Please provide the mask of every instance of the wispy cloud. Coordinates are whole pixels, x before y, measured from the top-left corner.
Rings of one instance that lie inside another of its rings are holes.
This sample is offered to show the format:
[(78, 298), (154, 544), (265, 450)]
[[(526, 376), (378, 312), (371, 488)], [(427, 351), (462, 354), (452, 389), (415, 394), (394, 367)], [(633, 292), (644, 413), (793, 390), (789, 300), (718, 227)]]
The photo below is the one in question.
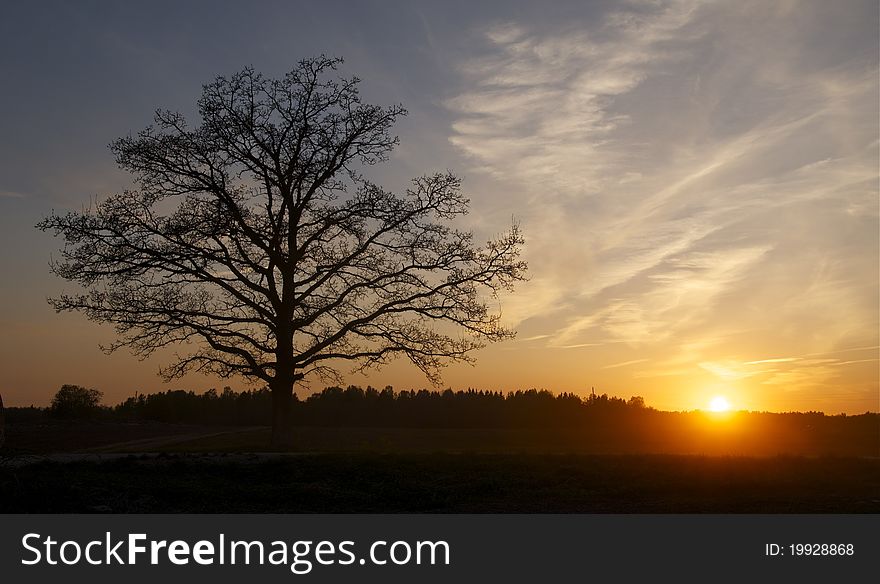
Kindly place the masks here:
[(552, 348), (557, 349), (575, 349), (580, 348), (600, 346), (602, 343), (578, 343), (576, 344), (570, 344), (564, 345), (556, 344), (548, 345)]
[(517, 339), (518, 341), (523, 342), (530, 342), (547, 338), (551, 335), (545, 334), (539, 334), (541, 335), (536, 335), (524, 338)]
[(840, 380), (845, 374), (844, 368), (879, 362), (880, 358), (874, 357), (860, 359), (818, 358), (809, 358), (805, 356), (747, 361), (728, 360), (721, 362), (703, 362), (698, 365), (724, 382), (732, 382), (750, 378), (756, 379), (759, 385), (783, 388), (787, 391), (801, 391), (812, 388), (818, 389), (836, 385), (830, 382)]
[(791, 357), (787, 358), (775, 358), (752, 361), (749, 361), (744, 364), (748, 365), (752, 365), (768, 363), (784, 363), (796, 361), (799, 359), (795, 357)]
[(631, 360), (604, 366), (603, 369), (613, 369), (617, 368), (626, 367), (648, 361), (648, 359), (637, 359), (635, 360)]
[[(505, 304), (505, 319), (548, 338), (550, 348), (616, 343), (637, 347), (673, 370), (700, 368), (734, 380), (752, 377), (759, 371), (796, 363), (783, 355), (828, 351), (856, 343), (878, 342), (878, 203), (877, 170), (878, 82), (876, 50), (844, 51), (819, 34), (828, 16), (823, 3), (715, 3), (685, 0), (670, 2), (633, 2), (590, 22), (562, 23), (553, 31), (532, 29), (528, 23), (504, 22), (485, 31), (485, 53), (460, 64), (468, 89), (446, 102), (455, 117), (449, 140), (470, 158), (475, 170), (490, 175), (504, 194), (504, 203), (524, 224), (533, 279)], [(784, 356), (741, 361), (750, 341)], [(682, 347), (705, 336), (724, 340), (687, 354)], [(775, 379), (795, 380), (786, 366)], [(822, 373), (833, 365), (812, 364), (814, 374)]]

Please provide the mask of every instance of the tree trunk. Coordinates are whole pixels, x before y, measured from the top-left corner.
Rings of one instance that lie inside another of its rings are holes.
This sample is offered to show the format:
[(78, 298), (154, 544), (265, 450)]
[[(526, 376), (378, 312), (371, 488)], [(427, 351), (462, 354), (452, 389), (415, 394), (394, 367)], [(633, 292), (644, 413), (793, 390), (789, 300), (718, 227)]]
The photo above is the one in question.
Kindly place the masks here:
[(272, 394), (272, 422), (271, 445), (273, 449), (290, 450), (293, 445), (293, 427), (291, 413), (291, 409), (293, 393), (293, 381), (287, 382), (276, 380), (270, 386)]
[(5, 441), (5, 417), (2, 396), (0, 396), (0, 450), (3, 446)]

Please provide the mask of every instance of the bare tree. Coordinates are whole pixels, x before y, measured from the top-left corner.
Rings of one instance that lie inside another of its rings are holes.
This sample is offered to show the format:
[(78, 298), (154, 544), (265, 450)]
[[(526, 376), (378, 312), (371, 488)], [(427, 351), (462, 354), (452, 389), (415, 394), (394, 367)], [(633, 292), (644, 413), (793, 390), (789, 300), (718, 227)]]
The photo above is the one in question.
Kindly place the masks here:
[(434, 381), (445, 362), (470, 360), (472, 350), (511, 335), (487, 301), (522, 278), (527, 265), (519, 259), (522, 238), (516, 226), (481, 247), (472, 244), (472, 234), (453, 228), (452, 221), (469, 210), (458, 178), (449, 172), (416, 178), (404, 194), (396, 195), (364, 179), (363, 168), (385, 160), (398, 141), (389, 130), (405, 109), (364, 104), (358, 94), (358, 79), (337, 78), (338, 59), (307, 58), (281, 80), (267, 79), (249, 68), (206, 85), (198, 104), (202, 124), (191, 129), (180, 113), (157, 110), (154, 126), (110, 144), (119, 166), (135, 175), (137, 188), (112, 195), (80, 212), (53, 213), (37, 225), (64, 238), (62, 257), (50, 265), (55, 274), (80, 284), (84, 292), (49, 300), (57, 311), (82, 311), (90, 320), (113, 324), (119, 337), (106, 351), (128, 347), (141, 358), (170, 345), (191, 347), (160, 373), (169, 380), (194, 369), (226, 377), (236, 375), (268, 384), (273, 394), (273, 445), (289, 445), (289, 414), (294, 385), (312, 373), (333, 377), (344, 360), (361, 369), (381, 365), (396, 356), (404, 355)]

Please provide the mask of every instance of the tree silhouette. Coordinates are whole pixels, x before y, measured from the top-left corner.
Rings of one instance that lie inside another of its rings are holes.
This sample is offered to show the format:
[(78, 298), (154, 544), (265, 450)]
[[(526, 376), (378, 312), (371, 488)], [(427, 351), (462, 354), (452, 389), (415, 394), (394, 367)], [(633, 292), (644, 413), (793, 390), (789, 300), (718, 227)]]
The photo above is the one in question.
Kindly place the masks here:
[(469, 234), (450, 225), (469, 210), (458, 178), (449, 172), (418, 177), (404, 194), (396, 195), (366, 180), (359, 170), (385, 160), (398, 141), (389, 130), (405, 109), (362, 104), (356, 80), (335, 77), (340, 60), (321, 57), (304, 60), (281, 80), (268, 79), (249, 68), (206, 85), (197, 104), (202, 124), (191, 128), (180, 113), (157, 110), (154, 126), (110, 144), (119, 166), (135, 175), (138, 188), (113, 195), (80, 212), (53, 213), (37, 225), (64, 238), (61, 260), (50, 264), (55, 274), (80, 284), (85, 292), (49, 300), (58, 311), (82, 311), (90, 320), (113, 324), (119, 337), (106, 351), (126, 346), (143, 358), (161, 347), (195, 344), (196, 350), (183, 354), (160, 372), (169, 380), (194, 369), (226, 377), (237, 375), (268, 384), (273, 396), (273, 445), (289, 444), (288, 422), (293, 385), (312, 373), (334, 378), (342, 361), (351, 361), (356, 369), (381, 365), (404, 354), (434, 382), (443, 363), (470, 359), (470, 351), (511, 335), (487, 303), (488, 296), (522, 279), (527, 265), (518, 258), (522, 239), (516, 226), (479, 248)]
[(64, 384), (53, 397), (48, 411), (55, 417), (66, 419), (79, 419), (91, 417), (100, 411), (100, 405), (103, 395), (101, 391), (76, 385)]
[(2, 395), (0, 395), (0, 449), (2, 449), (5, 443), (5, 413), (3, 404)]

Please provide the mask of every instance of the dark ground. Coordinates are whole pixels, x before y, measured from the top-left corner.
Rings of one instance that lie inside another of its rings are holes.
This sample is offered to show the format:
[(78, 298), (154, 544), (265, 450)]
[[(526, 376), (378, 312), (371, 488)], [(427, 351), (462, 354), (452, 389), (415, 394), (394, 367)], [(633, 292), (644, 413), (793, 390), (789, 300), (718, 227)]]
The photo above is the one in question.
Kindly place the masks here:
[(173, 454), (132, 456), (99, 462), (43, 462), (0, 469), (0, 512), (79, 513), (111, 512), (122, 513), (192, 512), (199, 513), (388, 513), (404, 512), (475, 513), (880, 513), (880, 462), (871, 459), (782, 457), (754, 458), (650, 455), (423, 454), (323, 453), (308, 455), (201, 455)]
[(384, 513), (388, 512), (489, 513), (880, 513), (880, 459), (875, 456), (829, 455), (824, 452), (780, 454), (773, 442), (762, 441), (764, 456), (754, 456), (754, 446), (732, 434), (735, 428), (705, 430), (702, 440), (672, 443), (604, 441), (597, 435), (586, 441), (579, 431), (538, 429), (296, 428), (297, 452), (265, 453), (269, 429), (153, 423), (68, 423), (10, 425), (6, 448), (0, 452), (0, 513)]
[[(871, 417), (823, 418), (824, 425), (807, 425), (795, 418), (764, 419), (747, 415), (718, 417), (711, 415), (689, 414), (652, 427), (637, 420), (624, 420), (595, 427), (443, 427), (295, 426), (293, 430), (294, 451), (310, 453), (331, 452), (498, 454), (653, 454), (772, 457), (777, 456), (880, 458), (880, 419), (876, 414)], [(77, 452), (262, 452), (268, 449), (270, 434), (269, 427), (183, 424), (155, 422), (69, 421), (41, 420), (35, 423), (7, 423), (7, 442), (0, 456)]]

